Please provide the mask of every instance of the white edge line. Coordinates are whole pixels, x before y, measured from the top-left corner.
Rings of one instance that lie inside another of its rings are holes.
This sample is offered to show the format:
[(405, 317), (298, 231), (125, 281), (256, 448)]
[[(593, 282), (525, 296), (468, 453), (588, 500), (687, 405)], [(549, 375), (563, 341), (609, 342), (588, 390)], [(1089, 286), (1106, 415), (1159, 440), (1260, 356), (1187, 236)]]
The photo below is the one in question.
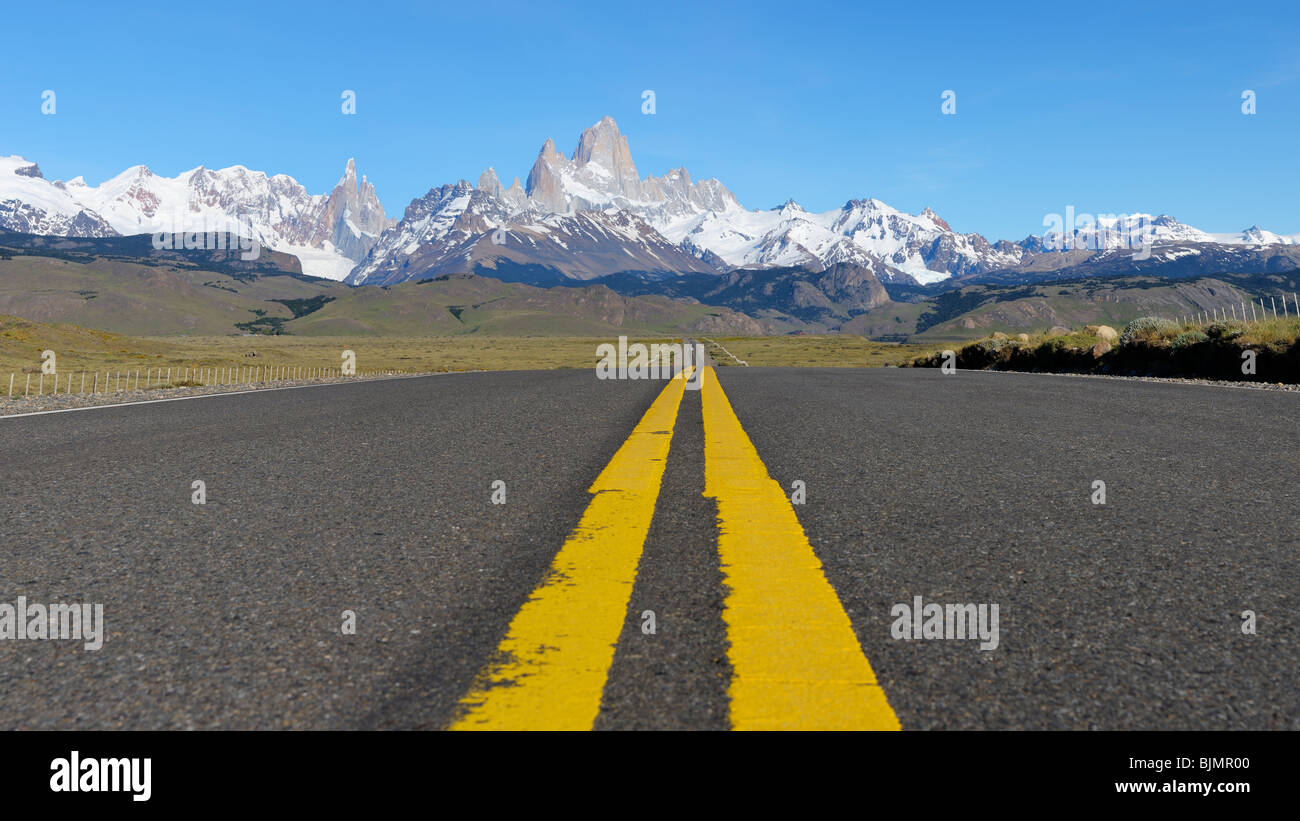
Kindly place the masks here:
[(67, 412), (97, 410), (169, 402), (226, 397), (246, 394), (299, 389), (333, 387), (342, 385), (446, 375), (453, 372), (444, 373), (414, 374), (361, 379), (351, 382), (339, 382), (309, 385), (300, 385), (221, 392), (157, 399), (126, 402), (96, 404), (78, 407), (0, 415), (0, 420), (23, 418)]

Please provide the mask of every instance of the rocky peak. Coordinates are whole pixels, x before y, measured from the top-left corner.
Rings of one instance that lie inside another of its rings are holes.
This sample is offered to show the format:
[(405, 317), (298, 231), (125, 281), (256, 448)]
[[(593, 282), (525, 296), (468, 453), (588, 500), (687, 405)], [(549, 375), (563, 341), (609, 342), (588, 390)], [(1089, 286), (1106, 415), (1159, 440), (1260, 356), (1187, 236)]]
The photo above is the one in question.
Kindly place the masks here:
[(722, 211), (738, 206), (733, 194), (713, 178), (694, 182), (685, 167), (674, 168), (662, 177), (640, 177), (631, 155), (628, 140), (611, 117), (607, 116), (582, 132), (571, 158), (559, 153), (552, 139), (546, 140), (529, 174), (524, 190), (530, 202), (541, 210), (561, 214), (593, 209), (624, 208), (650, 219), (668, 219), (711, 211)]
[(614, 120), (607, 116), (582, 133), (572, 158), (580, 177), (586, 177), (601, 186), (600, 190), (613, 194), (636, 196), (640, 193), (640, 178), (630, 154), (627, 138), (620, 133)]
[(547, 138), (528, 176), (526, 187), (526, 195), (547, 210), (558, 213), (564, 213), (569, 210), (563, 182), (563, 174), (570, 162), (556, 150), (554, 142), (551, 138)]
[(920, 216), (928, 218), (937, 226), (946, 231), (952, 232), (950, 225), (928, 206), (921, 212)]
[(325, 241), (329, 241), (344, 256), (355, 261), (364, 258), (381, 233), (390, 225), (373, 187), (363, 175), (358, 182), (355, 159), (349, 157), (344, 171), (335, 187), (322, 203), (320, 216), (312, 221), (315, 230), (307, 240), (310, 245), (318, 248)]
[(503, 195), (504, 190), (494, 169), (490, 167), (480, 175), (476, 188), (490, 195), (499, 197)]

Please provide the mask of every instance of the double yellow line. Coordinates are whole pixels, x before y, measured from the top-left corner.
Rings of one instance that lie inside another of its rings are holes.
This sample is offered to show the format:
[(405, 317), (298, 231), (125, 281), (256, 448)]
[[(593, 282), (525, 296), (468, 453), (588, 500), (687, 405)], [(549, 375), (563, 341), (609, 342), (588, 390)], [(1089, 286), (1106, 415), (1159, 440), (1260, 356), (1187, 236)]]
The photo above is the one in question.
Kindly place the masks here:
[[(729, 689), (731, 725), (736, 729), (899, 729), (899, 723), (873, 673), (849, 621), (780, 485), (771, 479), (710, 367), (703, 372), (701, 389), (705, 440), (705, 494), (718, 502), (718, 546), (727, 590), (723, 616), (727, 631), (733, 676)], [(594, 723), (635, 582), (637, 568), (652, 518), (685, 385), (685, 373), (671, 380), (591, 487), (594, 498), (554, 560), (549, 572), (510, 624), (505, 638), (463, 699), (451, 729), (590, 729)]]

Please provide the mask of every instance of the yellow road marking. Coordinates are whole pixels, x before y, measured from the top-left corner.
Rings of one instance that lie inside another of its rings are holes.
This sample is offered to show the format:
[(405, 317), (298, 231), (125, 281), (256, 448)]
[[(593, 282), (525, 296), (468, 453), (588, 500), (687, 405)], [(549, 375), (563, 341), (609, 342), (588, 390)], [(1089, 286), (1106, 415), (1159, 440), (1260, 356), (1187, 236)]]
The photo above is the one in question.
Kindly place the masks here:
[(639, 561), (653, 515), (685, 382), (693, 368), (671, 380), (589, 489), (595, 497), (555, 558), (546, 577), (513, 619), (493, 661), (486, 666), (460, 704), (463, 714), (451, 724), (451, 729), (591, 729), (597, 716), (605, 683), (625, 620)]
[(724, 393), (711, 366), (703, 374), (702, 395), (705, 448), (706, 495), (718, 501), (718, 547), (728, 590), (723, 617), (727, 627), (733, 675), (729, 690), (731, 723), (734, 729), (900, 729), (900, 725), (861, 648), (853, 629), (781, 486), (771, 478)]

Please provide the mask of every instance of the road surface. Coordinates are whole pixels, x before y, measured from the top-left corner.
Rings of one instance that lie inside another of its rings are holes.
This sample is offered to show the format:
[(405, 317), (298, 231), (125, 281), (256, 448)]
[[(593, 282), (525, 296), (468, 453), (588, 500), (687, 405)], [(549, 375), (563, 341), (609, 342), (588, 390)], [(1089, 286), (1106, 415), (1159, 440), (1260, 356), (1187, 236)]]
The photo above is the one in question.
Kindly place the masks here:
[[(102, 603), (106, 640), (96, 651), (75, 640), (0, 639), (0, 729), (573, 728), (1159, 729), (1300, 728), (1299, 398), (1294, 393), (1150, 382), (939, 370), (706, 369), (703, 391), (664, 381), (598, 381), (590, 371), (475, 373), (253, 393), (0, 419), (1, 602)], [(998, 605), (997, 649), (976, 638), (897, 638), (897, 605)], [(205, 504), (193, 503), (195, 480), (205, 482)]]

